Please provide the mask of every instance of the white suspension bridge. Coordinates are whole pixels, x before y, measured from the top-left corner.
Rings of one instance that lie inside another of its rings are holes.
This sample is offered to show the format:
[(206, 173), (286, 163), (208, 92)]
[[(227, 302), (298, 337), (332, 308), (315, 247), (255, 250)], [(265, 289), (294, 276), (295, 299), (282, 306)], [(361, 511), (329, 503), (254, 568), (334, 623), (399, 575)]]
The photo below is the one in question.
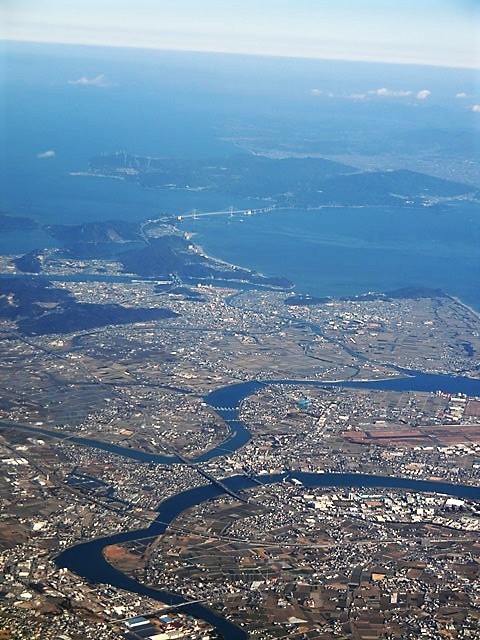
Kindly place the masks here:
[(231, 206), (228, 210), (224, 210), (209, 212), (199, 212), (195, 209), (188, 213), (179, 215), (175, 218), (179, 221), (187, 219), (198, 219), (204, 217), (220, 215), (229, 215), (230, 217), (242, 215), (245, 216), (250, 216), (261, 213), (267, 213), (272, 211), (275, 207), (274, 206), (265, 207), (252, 209), (235, 209)]

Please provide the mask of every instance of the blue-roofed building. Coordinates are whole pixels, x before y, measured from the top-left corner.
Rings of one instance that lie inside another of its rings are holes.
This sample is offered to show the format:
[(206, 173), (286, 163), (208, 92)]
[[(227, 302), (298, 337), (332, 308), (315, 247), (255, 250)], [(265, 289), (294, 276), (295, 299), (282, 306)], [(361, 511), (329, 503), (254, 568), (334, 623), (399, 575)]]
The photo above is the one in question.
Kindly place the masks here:
[(308, 397), (304, 397), (297, 402), (297, 407), (301, 410), (308, 410), (311, 401), (310, 400)]
[(142, 616), (141, 616), (133, 618), (124, 621), (125, 626), (130, 629), (134, 629), (150, 624), (149, 620)]

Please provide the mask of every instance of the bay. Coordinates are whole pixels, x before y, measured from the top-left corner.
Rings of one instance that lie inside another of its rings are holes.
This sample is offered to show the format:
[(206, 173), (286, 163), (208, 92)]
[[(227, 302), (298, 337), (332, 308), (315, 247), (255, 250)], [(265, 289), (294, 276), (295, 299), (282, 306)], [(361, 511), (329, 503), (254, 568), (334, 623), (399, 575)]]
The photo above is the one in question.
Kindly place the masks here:
[(356, 295), (371, 291), (381, 292), (411, 286), (438, 288), (480, 310), (480, 218), (477, 205), (464, 202), (453, 209), (420, 207), (387, 209), (383, 208), (327, 208), (313, 211), (285, 210), (251, 216), (225, 217), (205, 217), (188, 221), (188, 228), (197, 233), (195, 240), (209, 253), (228, 261), (272, 275), (285, 276), (293, 282), (297, 291), (318, 296), (339, 296)]

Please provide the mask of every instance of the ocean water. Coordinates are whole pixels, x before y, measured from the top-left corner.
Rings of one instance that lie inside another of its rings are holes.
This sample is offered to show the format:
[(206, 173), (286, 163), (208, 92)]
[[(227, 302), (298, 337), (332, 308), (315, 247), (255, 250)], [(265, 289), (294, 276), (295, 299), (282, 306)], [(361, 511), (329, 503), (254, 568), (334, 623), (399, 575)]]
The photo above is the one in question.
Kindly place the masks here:
[(196, 240), (207, 252), (232, 262), (272, 275), (283, 275), (292, 280), (297, 291), (320, 296), (354, 295), (371, 291), (379, 292), (412, 285), (439, 288), (480, 310), (480, 216), (476, 205), (464, 204), (453, 211), (439, 211), (424, 207), (409, 209), (324, 209), (317, 211), (279, 211), (251, 216), (201, 218), (188, 221), (188, 227), (197, 233)]
[[(478, 143), (479, 118), (454, 102), (455, 91), (474, 93), (478, 84), (471, 73), (384, 65), (362, 65), (362, 74), (354, 64), (240, 59), (236, 57), (109, 50), (13, 43), (0, 52), (0, 211), (33, 217), (42, 224), (61, 223), (65, 224), (112, 219), (139, 221), (163, 214), (180, 215), (192, 210), (213, 211), (231, 206), (248, 209), (255, 205), (228, 193), (146, 190), (131, 182), (69, 175), (86, 169), (92, 155), (120, 150), (142, 155), (196, 159), (220, 158), (246, 149), (254, 143), (288, 149), (298, 145), (320, 151), (381, 152), (414, 154), (430, 143), (437, 154), (468, 161)], [(480, 213), (477, 205), (459, 201), (452, 206), (401, 208), (324, 209), (317, 211), (282, 211), (243, 217), (206, 217), (181, 223), (210, 254), (264, 273), (290, 278), (299, 292), (334, 296), (386, 290), (409, 285), (437, 287), (480, 309)], [(412, 104), (317, 100), (310, 89), (321, 86), (342, 94), (386, 85), (415, 89), (432, 87), (432, 104)], [(19, 253), (53, 244), (44, 231), (0, 233), (0, 252)], [(102, 87), (71, 84), (81, 77), (94, 78), (103, 75)], [(52, 158), (37, 157), (49, 149), (55, 152)]]

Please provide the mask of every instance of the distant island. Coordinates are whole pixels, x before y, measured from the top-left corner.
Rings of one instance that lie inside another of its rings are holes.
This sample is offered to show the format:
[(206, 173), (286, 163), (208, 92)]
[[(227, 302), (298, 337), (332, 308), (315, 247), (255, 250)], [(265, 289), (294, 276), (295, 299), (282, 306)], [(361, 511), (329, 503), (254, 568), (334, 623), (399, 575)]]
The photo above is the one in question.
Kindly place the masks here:
[(323, 206), (414, 205), (436, 206), (455, 198), (478, 199), (478, 191), (472, 186), (407, 170), (363, 171), (348, 165), (317, 157), (295, 158), (277, 158), (245, 153), (227, 157), (198, 160), (144, 157), (123, 152), (101, 154), (92, 158), (87, 171), (80, 174), (134, 181), (147, 188), (170, 190), (209, 191), (251, 198), (253, 202), (268, 202), (280, 207), (314, 208)]

